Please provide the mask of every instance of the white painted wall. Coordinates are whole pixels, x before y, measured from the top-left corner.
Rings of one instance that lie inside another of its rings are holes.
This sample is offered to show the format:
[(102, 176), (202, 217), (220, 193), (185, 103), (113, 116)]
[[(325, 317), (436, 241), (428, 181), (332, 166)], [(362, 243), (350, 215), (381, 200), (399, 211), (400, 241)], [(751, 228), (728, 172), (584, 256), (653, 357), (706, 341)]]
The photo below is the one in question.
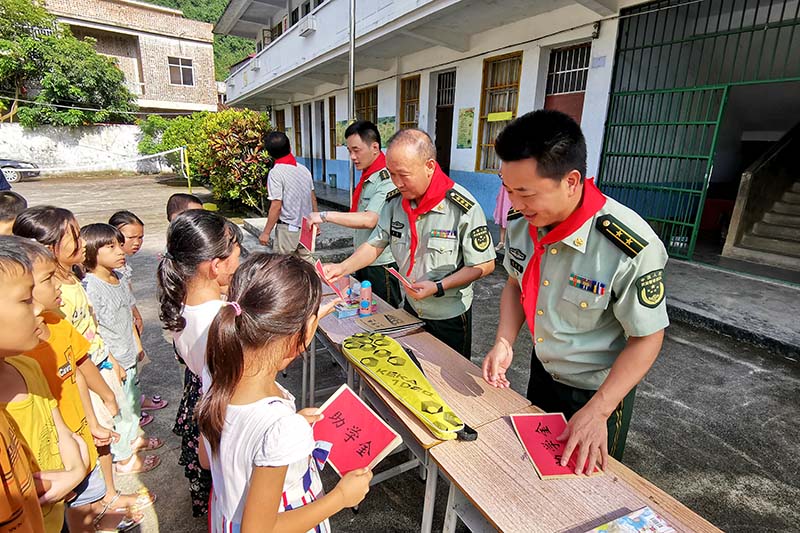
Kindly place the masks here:
[[(44, 168), (67, 168), (69, 172), (75, 172), (113, 169), (148, 173), (160, 171), (159, 162), (152, 160), (143, 162), (121, 163), (116, 162), (140, 157), (138, 146), (142, 133), (139, 127), (134, 125), (103, 125), (74, 128), (44, 126), (33, 129), (24, 128), (17, 124), (0, 124), (0, 157), (30, 161)], [(103, 163), (105, 167), (87, 169), (85, 165), (98, 165)], [(168, 170), (167, 164), (163, 164), (164, 170)]]
[[(399, 116), (399, 79), (411, 75), (420, 74), (420, 127), (434, 134), (435, 73), (456, 68), (456, 87), (451, 160), (451, 170), (474, 172), (478, 143), (478, 115), (480, 111), (481, 85), (484, 59), (517, 51), (522, 51), (522, 68), (517, 116), (542, 107), (544, 100), (544, 92), (549, 54), (551, 49), (592, 40), (592, 59), (587, 84), (582, 124), (588, 147), (588, 176), (596, 175), (598, 169), (613, 66), (613, 59), (618, 25), (616, 21), (603, 21), (598, 39), (591, 40), (592, 24), (599, 16), (576, 4), (515, 22), (471, 36), (469, 53), (436, 46), (411, 54), (400, 56), (390, 70), (361, 69), (356, 72), (357, 89), (378, 84), (379, 116)], [(347, 120), (347, 88), (320, 83), (313, 97), (295, 95), (294, 103), (314, 101), (335, 94), (337, 98), (337, 120)], [(459, 108), (475, 108), (476, 118), (473, 128), (473, 148), (458, 149), (455, 142)], [(341, 147), (337, 149), (337, 159), (347, 159), (346, 149)], [(287, 127), (291, 124), (287, 111)], [(313, 46), (308, 39), (305, 46)], [(376, 17), (379, 11), (370, 14)]]

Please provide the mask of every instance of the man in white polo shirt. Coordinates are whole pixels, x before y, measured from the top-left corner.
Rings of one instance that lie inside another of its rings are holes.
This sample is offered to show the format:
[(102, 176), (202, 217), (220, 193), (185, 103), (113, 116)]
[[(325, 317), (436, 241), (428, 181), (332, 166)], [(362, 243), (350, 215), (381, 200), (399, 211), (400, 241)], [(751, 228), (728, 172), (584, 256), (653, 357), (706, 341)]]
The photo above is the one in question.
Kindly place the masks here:
[(267, 134), (265, 141), (265, 148), (274, 159), (275, 163), (268, 176), (268, 199), (271, 201), (266, 225), (258, 240), (264, 245), (269, 245), (271, 231), (275, 228), (273, 252), (283, 254), (294, 254), (310, 262), (312, 261), (311, 253), (299, 244), (302, 217), (308, 217), (312, 211), (317, 211), (317, 202), (314, 190), (312, 175), (305, 166), (298, 164), (291, 152), (290, 139), (282, 132), (274, 131)]

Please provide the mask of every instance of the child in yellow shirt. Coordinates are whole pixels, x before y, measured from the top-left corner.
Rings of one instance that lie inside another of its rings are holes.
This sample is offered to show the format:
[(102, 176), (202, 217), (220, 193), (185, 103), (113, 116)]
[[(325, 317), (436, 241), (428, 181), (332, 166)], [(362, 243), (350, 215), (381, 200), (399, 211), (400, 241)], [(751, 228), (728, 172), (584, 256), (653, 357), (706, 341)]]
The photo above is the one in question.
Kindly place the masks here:
[[(87, 469), (88, 452), (82, 440), (71, 433), (64, 423), (37, 363), (29, 358), (15, 354), (32, 349), (38, 344), (38, 335), (42, 332), (41, 306), (32, 301), (33, 278), (31, 261), (20, 249), (21, 238), (0, 235), (0, 306), (3, 310), (4, 318), (0, 332), (0, 408), (17, 437), (23, 441), (23, 448), (30, 452), (31, 469), (39, 483), (44, 529), (47, 533), (60, 533), (64, 517), (64, 499), (83, 478)], [(21, 506), (26, 514), (22, 521), (37, 531), (38, 517), (25, 506)]]
[[(69, 502), (66, 516), (69, 529), (72, 533), (92, 533), (95, 528), (125, 530), (139, 522), (142, 517), (138, 509), (152, 504), (153, 500), (145, 489), (141, 495), (107, 494), (105, 482), (98, 462), (98, 451), (96, 445), (106, 447), (120, 436), (97, 422), (83, 373), (87, 367), (96, 370), (88, 355), (90, 344), (69, 322), (57, 314), (60, 303), (60, 290), (54, 276), (57, 265), (54, 257), (50, 251), (39, 243), (25, 239), (21, 244), (22, 250), (32, 262), (34, 282), (33, 299), (44, 308), (42, 333), (39, 346), (24, 353), (38, 362), (48, 383), (51, 392), (57, 401), (59, 410), (68, 428), (82, 437), (89, 450), (89, 466), (86, 477), (75, 489), (76, 498)], [(134, 512), (128, 517), (128, 505), (135, 507)], [(113, 504), (120, 510), (111, 510)]]

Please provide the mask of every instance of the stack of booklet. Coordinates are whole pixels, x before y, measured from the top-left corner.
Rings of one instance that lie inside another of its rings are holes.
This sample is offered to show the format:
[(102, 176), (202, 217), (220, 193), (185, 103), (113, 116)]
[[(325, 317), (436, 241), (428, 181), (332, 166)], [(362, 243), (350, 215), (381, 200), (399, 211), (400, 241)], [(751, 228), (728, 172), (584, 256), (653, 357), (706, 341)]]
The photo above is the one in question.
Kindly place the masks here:
[(358, 325), (366, 331), (387, 334), (397, 333), (417, 329), (423, 325), (422, 321), (403, 310), (394, 310), (390, 312), (377, 314), (366, 317), (362, 317), (355, 320)]

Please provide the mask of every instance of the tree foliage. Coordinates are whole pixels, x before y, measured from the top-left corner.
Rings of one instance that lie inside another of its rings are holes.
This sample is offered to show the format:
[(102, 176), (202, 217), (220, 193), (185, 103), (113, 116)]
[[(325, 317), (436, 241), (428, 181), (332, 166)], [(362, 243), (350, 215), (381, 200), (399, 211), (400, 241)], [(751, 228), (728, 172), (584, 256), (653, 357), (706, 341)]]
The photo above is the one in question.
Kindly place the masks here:
[[(209, 185), (216, 199), (243, 205), (263, 211), (267, 190), (267, 175), (274, 162), (263, 146), (263, 139), (272, 127), (266, 114), (250, 110), (229, 109), (218, 113), (200, 112), (172, 119), (151, 115), (139, 123), (144, 135), (139, 145), (140, 151), (147, 155), (186, 146), (191, 175)], [(176, 157), (169, 161), (175, 166), (179, 165)]]
[[(227, 35), (215, 35), (214, 42), (215, 72), (217, 81), (223, 81), (227, 78), (230, 66), (240, 61), (255, 51), (254, 41)], [(181, 10), (187, 18), (215, 24), (226, 8), (228, 0), (145, 0), (154, 4)]]
[[(124, 75), (112, 60), (97, 53), (92, 39), (80, 40), (74, 37), (66, 26), (56, 24), (55, 19), (34, 0), (0, 0), (0, 90), (5, 98), (5, 111), (0, 120), (12, 120), (16, 114), (23, 125), (31, 127), (43, 124), (74, 126), (104, 122), (124, 123), (132, 121), (132, 116), (125, 112), (136, 111), (135, 98), (124, 84)], [(31, 100), (36, 103), (28, 104), (22, 100)], [(94, 111), (77, 108), (101, 109)], [(46, 105), (54, 104), (65, 108)]]

